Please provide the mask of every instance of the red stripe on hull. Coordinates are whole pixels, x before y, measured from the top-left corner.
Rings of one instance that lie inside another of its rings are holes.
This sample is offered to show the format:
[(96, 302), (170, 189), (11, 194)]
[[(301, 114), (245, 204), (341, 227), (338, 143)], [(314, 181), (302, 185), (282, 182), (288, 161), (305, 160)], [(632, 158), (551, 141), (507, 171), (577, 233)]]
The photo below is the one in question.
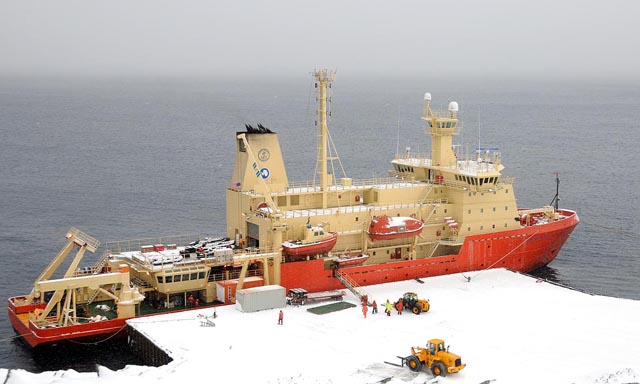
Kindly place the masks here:
[[(360, 285), (371, 285), (425, 277), (481, 270), (491, 268), (506, 268), (522, 272), (532, 271), (553, 261), (579, 221), (577, 214), (572, 211), (559, 211), (569, 217), (552, 223), (493, 233), (467, 236), (458, 254), (441, 256), (416, 260), (399, 261), (348, 268), (347, 274)], [(319, 260), (285, 263), (281, 266), (281, 284), (288, 289), (300, 287), (312, 292), (340, 289), (345, 287), (333, 276), (333, 271), (324, 269), (324, 261)]]

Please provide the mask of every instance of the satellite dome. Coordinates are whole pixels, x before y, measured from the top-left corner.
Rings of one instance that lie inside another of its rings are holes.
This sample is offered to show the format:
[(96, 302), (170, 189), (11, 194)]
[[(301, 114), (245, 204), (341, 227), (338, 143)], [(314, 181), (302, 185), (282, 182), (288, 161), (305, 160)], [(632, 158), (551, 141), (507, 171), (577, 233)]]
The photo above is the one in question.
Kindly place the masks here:
[(425, 92), (424, 99), (424, 100), (429, 101), (431, 100), (431, 95), (428, 91), (426, 94)]
[(459, 109), (458, 104), (457, 102), (453, 101), (449, 103), (449, 111), (452, 112), (458, 112)]

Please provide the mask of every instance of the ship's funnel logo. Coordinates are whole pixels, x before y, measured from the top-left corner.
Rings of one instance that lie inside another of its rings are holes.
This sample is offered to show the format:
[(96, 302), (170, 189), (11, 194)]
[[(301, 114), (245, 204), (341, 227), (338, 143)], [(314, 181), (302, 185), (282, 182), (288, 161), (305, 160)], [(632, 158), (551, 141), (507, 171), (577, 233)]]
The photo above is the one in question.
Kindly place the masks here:
[(269, 178), (270, 174), (270, 170), (266, 167), (264, 167), (258, 170), (258, 167), (256, 162), (255, 161), (252, 165), (253, 168), (256, 172), (256, 177), (261, 177), (266, 180), (267, 179)]
[(260, 169), (256, 176), (259, 176), (266, 180), (267, 179), (269, 178), (270, 174), (270, 172), (268, 168), (265, 167)]

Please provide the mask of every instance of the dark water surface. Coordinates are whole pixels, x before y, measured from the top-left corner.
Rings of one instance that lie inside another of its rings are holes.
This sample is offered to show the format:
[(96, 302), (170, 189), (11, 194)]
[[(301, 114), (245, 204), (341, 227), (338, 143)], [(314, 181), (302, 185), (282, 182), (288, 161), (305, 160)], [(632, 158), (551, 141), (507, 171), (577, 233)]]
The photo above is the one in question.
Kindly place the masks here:
[[(315, 98), (310, 77), (285, 79), (256, 80), (174, 79), (50, 79), (44, 78), (0, 79), (0, 248), (2, 252), (0, 298), (29, 292), (35, 279), (64, 244), (64, 236), (69, 227), (76, 227), (104, 241), (184, 234), (223, 234), (225, 230), (225, 189), (230, 180), (234, 158), (234, 133), (259, 122), (279, 133), (290, 181), (312, 180), (315, 163), (316, 133), (314, 125)], [(403, 80), (338, 77), (334, 84), (330, 130), (348, 176), (358, 179), (386, 175), (397, 149), (427, 152), (430, 146), (421, 121), (423, 92), (432, 92), (434, 107), (445, 109), (450, 100), (458, 101), (464, 129), (455, 142), (473, 149), (479, 146), (500, 148), (506, 168), (503, 174), (515, 177), (515, 190), (519, 206), (534, 207), (549, 204), (555, 192), (554, 170), (561, 173), (561, 207), (577, 210), (581, 222), (555, 261), (539, 273), (554, 280), (591, 293), (640, 300), (638, 248), (639, 189), (640, 85), (619, 83), (514, 81), (508, 82), (417, 79)], [(137, 362), (126, 350), (126, 345), (117, 341), (101, 346), (95, 354), (77, 344), (61, 350), (32, 352), (16, 339), (4, 310), (0, 319), (0, 368), (22, 368), (33, 371), (73, 368), (79, 371), (92, 371), (97, 363), (115, 369)], [(102, 254), (100, 250), (84, 259), (95, 260)]]

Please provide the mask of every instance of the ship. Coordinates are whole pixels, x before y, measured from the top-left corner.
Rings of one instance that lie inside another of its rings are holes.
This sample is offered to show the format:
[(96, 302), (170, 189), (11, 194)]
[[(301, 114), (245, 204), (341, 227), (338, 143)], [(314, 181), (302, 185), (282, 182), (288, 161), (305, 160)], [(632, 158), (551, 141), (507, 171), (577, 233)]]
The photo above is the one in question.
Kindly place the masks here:
[[(385, 177), (362, 180), (335, 176), (333, 163), (338, 157), (328, 131), (330, 93), (336, 72), (316, 69), (313, 73), (317, 104), (316, 119), (318, 138), (314, 180), (305, 182), (289, 182), (277, 132), (260, 124), (245, 124), (245, 130), (235, 132), (235, 161), (230, 181), (226, 188), (226, 235), (216, 238), (181, 236), (107, 242), (98, 263), (87, 267), (79, 266), (86, 251), (96, 252), (101, 242), (74, 227), (67, 234), (67, 243), (35, 281), (31, 293), (8, 298), (8, 315), (14, 329), (32, 348), (72, 340), (101, 340), (126, 332), (126, 319), (234, 303), (237, 290), (264, 285), (280, 285), (287, 290), (303, 289), (311, 293), (349, 289), (362, 299), (367, 297), (363, 288), (368, 285), (498, 268), (529, 272), (546, 265), (555, 259), (579, 221), (576, 211), (558, 208), (558, 183), (552, 204), (538, 208), (519, 208), (516, 203), (513, 178), (504, 175), (501, 154), (496, 150), (481, 150), (472, 156), (456, 153), (453, 139), (461, 129), (457, 102), (451, 102), (445, 111), (432, 110), (430, 93), (425, 93), (423, 118), (426, 133), (431, 139), (431, 154), (413, 153), (409, 148), (391, 159), (392, 168)], [(71, 262), (63, 263), (75, 249), (76, 253)]]

